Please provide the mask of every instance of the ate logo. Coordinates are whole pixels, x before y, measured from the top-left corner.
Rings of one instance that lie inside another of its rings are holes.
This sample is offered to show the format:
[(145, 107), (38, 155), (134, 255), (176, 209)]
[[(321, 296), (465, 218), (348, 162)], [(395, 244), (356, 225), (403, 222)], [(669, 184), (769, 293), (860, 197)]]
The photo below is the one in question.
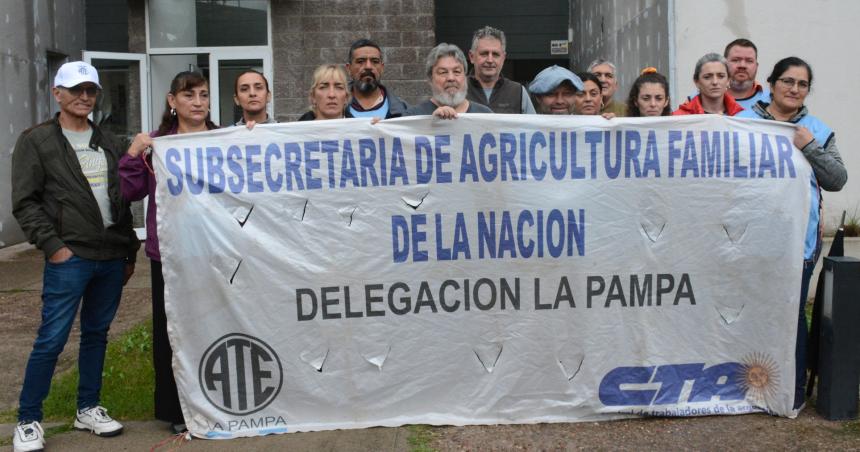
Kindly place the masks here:
[(246, 415), (259, 411), (271, 403), (277, 396), (282, 386), (283, 380), (282, 368), (279, 358), (270, 346), (256, 337), (239, 333), (232, 333), (219, 338), (206, 351), (199, 365), (199, 380), (201, 388), (209, 402), (225, 413), (239, 416)]

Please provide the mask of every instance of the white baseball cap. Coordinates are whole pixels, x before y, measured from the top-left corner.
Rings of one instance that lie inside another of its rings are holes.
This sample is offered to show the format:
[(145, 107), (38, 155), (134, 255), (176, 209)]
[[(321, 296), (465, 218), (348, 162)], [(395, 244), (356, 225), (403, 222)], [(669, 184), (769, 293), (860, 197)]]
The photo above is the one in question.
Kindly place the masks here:
[(90, 82), (101, 88), (97, 71), (94, 67), (87, 63), (82, 61), (76, 61), (63, 64), (59, 69), (54, 80), (54, 87), (61, 87), (70, 88), (78, 85), (82, 83)]

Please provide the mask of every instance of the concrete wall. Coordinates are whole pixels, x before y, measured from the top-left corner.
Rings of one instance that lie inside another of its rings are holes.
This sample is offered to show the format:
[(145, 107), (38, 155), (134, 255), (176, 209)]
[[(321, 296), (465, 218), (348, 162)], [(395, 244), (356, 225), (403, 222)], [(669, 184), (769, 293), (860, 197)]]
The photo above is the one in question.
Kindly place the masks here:
[[(50, 94), (52, 82), (49, 66), (48, 52), (67, 56), (72, 60), (80, 59), (85, 40), (84, 17), (84, 0), (2, 0), (0, 4), (0, 83), (3, 95), (0, 99), (0, 189), (0, 247), (26, 240), (11, 212), (11, 156), (16, 140), (22, 131), (49, 118), (54, 100)], [(50, 61), (56, 63), (57, 59)]]
[(382, 83), (411, 104), (422, 100), (431, 93), (423, 70), (423, 59), (435, 44), (434, 23), (434, 2), (429, 0), (271, 0), (274, 79), (274, 108), (277, 119), (283, 121), (295, 119), (309, 109), (308, 93), (314, 68), (321, 64), (332, 63), (343, 64), (347, 62), (348, 49), (351, 43), (360, 38), (373, 38), (383, 47), (385, 66)]
[(615, 95), (615, 100), (624, 103), (632, 83), (638, 76), (642, 68), (652, 66), (665, 75), (669, 73), (670, 49), (668, 32), (669, 0), (641, 0), (637, 1), (615, 0), (571, 0), (571, 26), (573, 33), (571, 67), (575, 72), (584, 71), (591, 62), (600, 57), (612, 61), (616, 64), (619, 87)]
[(675, 80), (673, 87), (673, 104), (693, 91), (692, 72), (696, 60), (709, 51), (722, 53), (725, 45), (736, 37), (745, 37), (752, 40), (759, 48), (759, 63), (758, 80), (763, 83), (778, 59), (794, 55), (805, 59), (812, 66), (814, 74), (813, 88), (806, 102), (812, 114), (819, 117), (836, 132), (837, 142), (849, 173), (848, 182), (841, 192), (824, 194), (824, 217), (826, 230), (833, 230), (844, 208), (851, 215), (860, 203), (860, 153), (856, 148), (856, 143), (860, 143), (860, 129), (854, 123), (854, 115), (860, 102), (860, 90), (856, 89), (860, 67), (860, 61), (850, 49), (860, 41), (860, 3), (846, 0), (728, 0), (703, 2), (681, 1), (672, 1), (674, 14)]

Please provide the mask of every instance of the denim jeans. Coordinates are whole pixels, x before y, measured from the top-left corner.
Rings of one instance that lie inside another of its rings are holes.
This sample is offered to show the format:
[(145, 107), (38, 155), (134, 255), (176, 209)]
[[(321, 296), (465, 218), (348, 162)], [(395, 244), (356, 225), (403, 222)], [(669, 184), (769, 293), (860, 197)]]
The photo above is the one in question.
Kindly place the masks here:
[(810, 281), (816, 262), (810, 259), (804, 261), (801, 287), (795, 355), (796, 363), (796, 372), (794, 409), (799, 408), (805, 400), (807, 344), (809, 332), (808, 331), (806, 314), (805, 309)]
[(42, 307), (42, 321), (26, 368), (23, 386), (19, 401), (18, 421), (42, 421), (42, 404), (48, 393), (58, 357), (66, 343), (79, 306), (81, 306), (80, 315), (81, 333), (78, 363), (79, 379), (77, 405), (79, 409), (98, 405), (107, 340), (107, 334), (118, 307), (122, 292), (125, 264), (125, 259), (103, 261), (91, 260), (73, 256), (68, 261), (58, 264), (46, 262), (43, 276)]

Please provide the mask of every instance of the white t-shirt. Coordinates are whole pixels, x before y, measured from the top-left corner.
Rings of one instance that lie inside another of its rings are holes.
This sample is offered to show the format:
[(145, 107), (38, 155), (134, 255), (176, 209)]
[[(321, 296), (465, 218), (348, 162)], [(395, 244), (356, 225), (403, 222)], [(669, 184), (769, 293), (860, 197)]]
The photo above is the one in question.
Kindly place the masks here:
[(114, 222), (112, 216), (108, 188), (107, 162), (103, 148), (91, 149), (89, 145), (92, 135), (92, 129), (80, 132), (62, 129), (62, 132), (75, 151), (83, 173), (89, 183), (92, 192), (98, 204), (105, 228), (111, 226)]

